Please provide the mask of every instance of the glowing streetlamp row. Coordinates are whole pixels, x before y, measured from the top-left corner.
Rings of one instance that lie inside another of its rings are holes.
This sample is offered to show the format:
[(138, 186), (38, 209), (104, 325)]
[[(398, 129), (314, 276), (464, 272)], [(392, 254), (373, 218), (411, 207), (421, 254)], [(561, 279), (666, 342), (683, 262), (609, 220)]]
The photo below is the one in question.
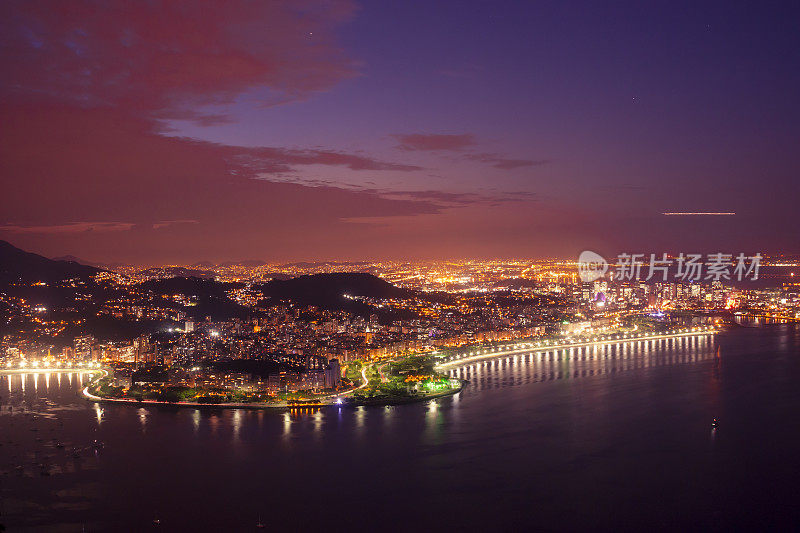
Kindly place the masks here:
[[(80, 369), (84, 368), (91, 369), (99, 369), (102, 365), (98, 362), (80, 362), (76, 363), (70, 362), (63, 362), (58, 361), (51, 363), (43, 361), (22, 361), (15, 367), (19, 369), (55, 370), (68, 369)], [(6, 362), (6, 369), (15, 369), (14, 365), (10, 362)]]
[(504, 353), (504, 351), (543, 347), (548, 348), (552, 348), (569, 344), (584, 344), (597, 342), (621, 340), (641, 340), (673, 336), (684, 333), (688, 334), (695, 333), (715, 333), (714, 327), (707, 327), (698, 327), (673, 330), (663, 334), (652, 334), (644, 333), (611, 335), (596, 337), (596, 336), (586, 340), (578, 340), (567, 338), (560, 344), (542, 345), (542, 342), (516, 344), (512, 346), (494, 347), (490, 349), (482, 350), (461, 354), (455, 356), (457, 361), (463, 357), (473, 357), (495, 353)]

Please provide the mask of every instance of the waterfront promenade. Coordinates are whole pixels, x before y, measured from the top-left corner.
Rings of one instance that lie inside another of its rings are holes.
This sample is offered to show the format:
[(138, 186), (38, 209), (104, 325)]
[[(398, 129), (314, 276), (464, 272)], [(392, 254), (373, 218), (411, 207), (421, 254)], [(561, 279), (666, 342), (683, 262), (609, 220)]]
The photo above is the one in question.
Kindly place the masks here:
[(712, 327), (695, 327), (691, 328), (682, 328), (658, 334), (632, 332), (607, 335), (597, 335), (584, 339), (528, 342), (518, 343), (507, 346), (488, 349), (466, 351), (448, 356), (438, 362), (435, 368), (439, 370), (448, 370), (474, 362), (499, 358), (525, 353), (537, 352), (542, 353), (577, 348), (606, 345), (614, 345), (630, 343), (655, 342), (668, 339), (703, 336), (712, 336), (718, 331)]

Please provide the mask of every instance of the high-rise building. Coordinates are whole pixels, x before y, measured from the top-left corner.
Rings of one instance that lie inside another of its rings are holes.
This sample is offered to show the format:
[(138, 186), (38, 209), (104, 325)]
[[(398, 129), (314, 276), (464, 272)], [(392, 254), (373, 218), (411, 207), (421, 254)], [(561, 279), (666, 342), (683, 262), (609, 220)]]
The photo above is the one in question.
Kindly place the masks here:
[(722, 282), (718, 280), (714, 280), (712, 283), (712, 297), (714, 302), (723, 302), (725, 298), (725, 291)]
[(325, 369), (325, 388), (332, 389), (338, 389), (341, 385), (341, 368), (338, 359), (330, 359)]
[(95, 338), (91, 335), (87, 335), (74, 338), (73, 344), (76, 358), (86, 360), (91, 359), (92, 353), (92, 347), (95, 343)]
[(72, 360), (74, 357), (74, 351), (73, 347), (67, 346), (65, 346), (62, 351), (62, 357), (67, 360)]
[(593, 284), (588, 282), (581, 283), (580, 301), (585, 302), (590, 302), (592, 298), (593, 290)]
[(695, 298), (699, 298), (701, 294), (701, 285), (695, 283), (690, 286), (690, 293), (691, 297)]
[(307, 370), (314, 370), (323, 369), (326, 364), (326, 360), (324, 357), (316, 355), (308, 355), (306, 358), (305, 365)]
[(137, 368), (140, 363), (151, 362), (152, 357), (151, 352), (150, 340), (148, 335), (142, 335), (134, 340), (134, 361)]

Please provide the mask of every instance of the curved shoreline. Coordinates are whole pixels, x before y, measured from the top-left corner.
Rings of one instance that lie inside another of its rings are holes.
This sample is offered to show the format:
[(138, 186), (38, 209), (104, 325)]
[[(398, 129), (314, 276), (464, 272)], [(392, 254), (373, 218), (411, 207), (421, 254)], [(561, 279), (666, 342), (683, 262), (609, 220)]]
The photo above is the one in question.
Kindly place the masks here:
[(457, 388), (423, 397), (415, 397), (370, 401), (353, 402), (351, 401), (339, 403), (330, 402), (318, 404), (308, 404), (290, 405), (286, 402), (277, 402), (269, 404), (261, 403), (236, 403), (232, 402), (218, 403), (183, 402), (170, 402), (155, 400), (142, 400), (100, 397), (89, 392), (89, 386), (85, 387), (82, 392), (86, 399), (99, 404), (106, 403), (123, 404), (138, 407), (154, 406), (203, 409), (238, 409), (261, 410), (278, 409), (282, 410), (303, 409), (316, 409), (336, 407), (384, 406), (401, 405), (412, 403), (418, 403), (454, 395), (462, 391), (463, 385)]
[(378, 400), (373, 402), (369, 400), (357, 403), (343, 404), (343, 406), (352, 407), (367, 406), (365, 407), (385, 406), (402, 405), (414, 403), (422, 403), (428, 401), (451, 396), (454, 396), (462, 391), (465, 384), (462, 380), (462, 384), (457, 388), (425, 396), (426, 397), (416, 397), (400, 398), (393, 400), (383, 401), (385, 400)]
[[(105, 398), (92, 393), (88, 389), (94, 384), (94, 380), (81, 390), (85, 399), (97, 403), (112, 403), (143, 407), (148, 405), (153, 406), (205, 409), (248, 409), (252, 410), (275, 409), (289, 410), (294, 409), (309, 409), (335, 407), (383, 406), (398, 405), (421, 402), (457, 394), (463, 389), (464, 382), (457, 388), (421, 397), (411, 397), (374, 401), (344, 401), (340, 403), (330, 400), (331, 398), (342, 399), (341, 397), (352, 393), (367, 386), (366, 380), (362, 385), (336, 395), (328, 396), (328, 402), (315, 404), (311, 401), (307, 404), (291, 405), (287, 402), (259, 403), (240, 403), (234, 402), (212, 403), (190, 402), (171, 402), (156, 400), (141, 400), (117, 398)], [(104, 369), (96, 369), (92, 373), (104, 373), (103, 377), (107, 376), (109, 372)]]
[(508, 350), (494, 351), (487, 350), (473, 355), (460, 357), (441, 362), (435, 365), (434, 369), (441, 370), (459, 367), (466, 364), (526, 353), (557, 351), (569, 348), (579, 348), (602, 345), (615, 345), (636, 342), (713, 335), (719, 332), (717, 328), (706, 328), (690, 330), (672, 333), (646, 335), (626, 335), (622, 338), (594, 340), (582, 342), (561, 343), (542, 346), (532, 346), (528, 343), (518, 343), (525, 346)]

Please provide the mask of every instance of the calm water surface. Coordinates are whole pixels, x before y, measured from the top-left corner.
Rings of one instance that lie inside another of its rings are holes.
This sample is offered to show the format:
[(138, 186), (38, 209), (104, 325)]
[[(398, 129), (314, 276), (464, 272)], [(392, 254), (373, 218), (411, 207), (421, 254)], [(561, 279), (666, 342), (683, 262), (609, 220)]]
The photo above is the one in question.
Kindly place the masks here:
[[(291, 413), (241, 410), (208, 410), (96, 406), (80, 399), (81, 378), (76, 375), (0, 376), (0, 521), (10, 531), (255, 531), (259, 519), (272, 531), (327, 529), (426, 531), (439, 528), (513, 530), (789, 529), (800, 523), (800, 326), (763, 324), (724, 332), (715, 337), (527, 355), (477, 364), (453, 372), (472, 381), (459, 396), (429, 404)], [(105, 443), (101, 450), (91, 447), (95, 438)]]

